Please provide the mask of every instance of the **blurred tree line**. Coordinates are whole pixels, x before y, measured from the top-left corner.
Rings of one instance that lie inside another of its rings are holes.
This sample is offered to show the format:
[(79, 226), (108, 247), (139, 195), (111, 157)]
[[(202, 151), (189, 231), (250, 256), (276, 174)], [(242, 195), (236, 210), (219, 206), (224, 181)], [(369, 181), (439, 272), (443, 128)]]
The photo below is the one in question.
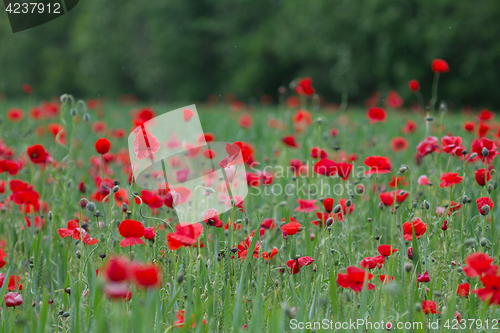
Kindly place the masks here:
[(83, 0), (70, 12), (57, 20), (23, 32), (12, 34), (5, 12), (0, 22), (0, 91), (11, 97), (21, 96), (21, 83), (32, 83), (36, 95), (47, 98), (67, 91), (81, 97), (114, 96), (133, 93), (145, 100), (186, 101), (204, 101), (209, 94), (223, 95), (233, 91), (243, 101), (266, 94), (277, 96), (277, 87), (287, 85), (296, 77), (311, 76), (316, 90), (330, 102), (339, 102), (342, 91), (348, 91), (350, 102), (360, 103), (375, 90), (381, 91), (384, 97), (389, 89), (397, 90), (407, 101), (412, 98), (407, 86), (408, 79), (419, 79), (424, 97), (429, 98), (433, 73), (430, 66), (433, 57), (448, 60), (452, 71), (441, 76), (439, 96), (459, 105), (469, 104), (478, 107), (500, 107), (500, 94), (496, 93), (500, 70), (500, 1), (434, 0), (311, 0), (307, 1), (289, 0)]

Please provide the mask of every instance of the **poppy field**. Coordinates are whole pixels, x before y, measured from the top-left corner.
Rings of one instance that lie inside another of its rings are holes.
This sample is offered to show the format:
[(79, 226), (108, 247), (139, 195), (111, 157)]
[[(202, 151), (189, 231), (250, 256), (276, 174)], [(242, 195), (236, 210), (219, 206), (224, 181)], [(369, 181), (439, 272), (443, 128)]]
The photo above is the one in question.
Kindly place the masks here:
[[(500, 277), (497, 264), (500, 257), (497, 160), (500, 130), (495, 113), (480, 106), (459, 109), (449, 108), (438, 94), (440, 79), (450, 70), (445, 60), (435, 59), (433, 65), (432, 96), (422, 96), (419, 81), (409, 79), (408, 87), (415, 99), (404, 102), (394, 90), (383, 100), (378, 92), (367, 98), (365, 108), (324, 103), (311, 78), (300, 78), (279, 90), (279, 103), (271, 104), (271, 96), (263, 96), (257, 104), (247, 105), (231, 95), (210, 98), (197, 106), (206, 142), (227, 142), (224, 152), (217, 151), (220, 169), (245, 168), (247, 197), (232, 195), (229, 189), (216, 187), (207, 172), (201, 186), (193, 191), (181, 187), (189, 170), (176, 173), (179, 185), (148, 189), (140, 187), (133, 174), (134, 158), (148, 160), (165, 144), (144, 129), (144, 124), (175, 108), (162, 105), (139, 105), (130, 100), (79, 100), (68, 94), (49, 102), (31, 99), (31, 86), (22, 86), (27, 96), (23, 101), (0, 103), (0, 332), (410, 332), (496, 332), (500, 327)], [(216, 159), (215, 149), (190, 149), (187, 158)], [(178, 214), (180, 205), (188, 211), (203, 205), (203, 217), (190, 220)], [(141, 126), (144, 132), (129, 144), (129, 134)], [(209, 205), (212, 196), (228, 208), (223, 210)], [(194, 113), (187, 107), (181, 111), (186, 123)], [(178, 144), (187, 150), (190, 143), (179, 140)], [(167, 163), (165, 173), (179, 165)]]

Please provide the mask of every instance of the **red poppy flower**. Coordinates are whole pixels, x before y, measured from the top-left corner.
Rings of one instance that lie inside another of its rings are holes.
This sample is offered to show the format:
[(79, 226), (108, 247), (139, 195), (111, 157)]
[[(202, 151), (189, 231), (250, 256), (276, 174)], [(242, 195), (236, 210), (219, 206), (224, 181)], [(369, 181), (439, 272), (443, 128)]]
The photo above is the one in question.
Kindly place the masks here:
[(395, 91), (394, 90), (390, 90), (388, 93), (388, 95), (385, 101), (386, 106), (389, 108), (397, 109), (403, 106), (404, 101), (402, 97)]
[[(82, 240), (83, 243), (87, 245), (93, 245), (99, 242), (99, 240), (94, 238), (91, 238), (89, 234), (82, 228), (83, 229), (77, 228), (76, 227), (73, 231), (73, 233), (72, 238), (76, 240)], [(81, 234), (83, 234), (83, 239), (81, 239)]]
[(149, 227), (145, 228), (145, 233), (144, 238), (148, 240), (153, 240), (156, 234), (155, 227)]
[(393, 176), (390, 182), (389, 183), (389, 187), (391, 187), (393, 188), (402, 184), (404, 186), (408, 185), (408, 182), (405, 181), (405, 177), (403, 176), (399, 177)]
[(482, 138), (473, 140), (472, 144), (471, 145), (471, 149), (472, 153), (477, 153), (477, 157), (473, 161), (480, 159), (484, 162), (485, 158), (482, 153), (485, 148), (488, 152), (488, 156), (486, 158), (486, 163), (490, 164), (493, 160), (498, 154), (497, 147), (493, 141), (484, 137)]
[(469, 295), (470, 287), (469, 283), (465, 282), (467, 283), (459, 284), (457, 290), (457, 295), (464, 298), (468, 296)]
[(381, 282), (385, 284), (389, 284), (390, 282), (395, 280), (394, 276), (386, 275), (380, 275), (379, 277)]
[[(23, 289), (23, 285), (19, 283), (21, 279), (21, 277), (19, 276), (10, 275), (8, 283), (7, 290), (13, 291), (17, 289), (21, 290)], [(0, 274), (0, 288), (2, 288), (5, 278), (5, 277), (1, 272)]]
[(442, 148), (445, 153), (450, 154), (456, 155), (457, 151), (460, 153), (466, 148), (461, 145), (462, 141), (462, 138), (458, 136), (454, 137), (455, 136), (445, 136), (441, 138), (441, 142)]
[(105, 277), (108, 281), (117, 282), (121, 282), (128, 281), (131, 276), (130, 267), (130, 263), (125, 257), (111, 256), (104, 268), (103, 271)]
[(465, 260), (466, 266), (463, 267), (464, 274), (468, 277), (471, 278), (488, 274), (496, 275), (498, 271), (498, 267), (492, 264), (494, 259), (485, 253), (477, 252), (469, 255)]
[(120, 235), (125, 238), (120, 242), (120, 247), (126, 247), (139, 244), (145, 244), (141, 237), (143, 237), (145, 233), (145, 227), (141, 222), (134, 220), (127, 219), (122, 221), (118, 228)]
[(423, 275), (419, 273), (418, 274), (417, 280), (418, 282), (422, 282), (425, 283), (430, 282), (430, 278), (427, 270)]
[(325, 210), (327, 213), (331, 213), (333, 209), (334, 199), (332, 198), (325, 198), (323, 201), (323, 206)]
[(5, 302), (7, 307), (15, 307), (21, 305), (23, 302), (22, 295), (16, 292), (9, 292), (4, 296)]
[(161, 285), (161, 271), (159, 267), (155, 264), (139, 264), (137, 263), (132, 265), (131, 271), (133, 280), (138, 287), (146, 288), (150, 288), (157, 287)]
[[(244, 260), (246, 257), (251, 244), (252, 239), (253, 238), (249, 236), (237, 246), (238, 250), (238, 258), (242, 260)], [(253, 254), (253, 258), (259, 258), (260, 242), (257, 242), (255, 246)]]
[(482, 122), (479, 123), (478, 133), (478, 137), (487, 137), (489, 132), (491, 129), (492, 128), (488, 125)]
[(307, 213), (313, 212), (319, 209), (319, 207), (315, 205), (315, 204), (317, 200), (315, 199), (311, 200), (301, 199), (297, 199), (297, 203), (300, 205), (293, 211), (297, 211)]
[(266, 260), (272, 260), (277, 253), (278, 253), (278, 249), (275, 247), (270, 251), (263, 251), (262, 256), (263, 259)]
[(6, 256), (6, 254), (4, 250), (0, 248), (0, 268), (4, 267), (6, 263), (4, 259)]
[(154, 118), (155, 117), (155, 113), (152, 108), (144, 107), (136, 113), (134, 120), (133, 118), (133, 123), (135, 127), (140, 126), (146, 122)]
[(475, 127), (475, 123), (471, 121), (466, 121), (463, 123), (463, 127), (465, 131), (470, 132), (474, 132)]
[(7, 117), (8, 121), (13, 122), (17, 122), (21, 121), (24, 117), (24, 111), (18, 108), (11, 108), (13, 109), (8, 110), (6, 116), (7, 114)]
[(418, 184), (421, 185), (426, 186), (424, 185), (429, 185), (431, 184), (427, 176), (425, 175), (421, 175), (418, 179)]
[(297, 148), (301, 147), (300, 146), (296, 141), (295, 136), (291, 135), (286, 135), (282, 140), (282, 142), (286, 145), (290, 147)]
[(430, 136), (419, 143), (417, 147), (417, 151), (421, 156), (425, 156), (433, 152), (439, 152), (439, 145), (436, 137)]
[(174, 251), (182, 247), (193, 246), (203, 231), (203, 226), (199, 223), (192, 224), (186, 224), (182, 226), (181, 224), (176, 225), (175, 232), (169, 233), (167, 236), (167, 245), (170, 250)]
[(263, 185), (271, 185), (273, 181), (274, 177), (273, 175), (265, 171), (260, 171), (256, 174), (260, 177), (260, 179)]
[(396, 152), (406, 151), (408, 147), (408, 141), (403, 137), (396, 137), (392, 139), (391, 144), (393, 151)]
[(331, 160), (324, 158), (326, 159), (322, 159), (315, 163), (313, 170), (316, 174), (327, 176), (333, 176), (338, 172), (337, 163)]
[[(176, 315), (177, 319), (178, 320), (174, 322), (174, 326), (177, 327), (183, 328), (184, 326), (184, 319), (185, 311), (183, 310), (179, 310)], [(196, 322), (193, 320), (191, 326), (193, 328), (197, 327), (196, 326)], [(202, 321), (203, 325), (207, 324), (206, 323), (206, 321), (204, 318)], [(193, 319), (194, 317), (194, 314), (192, 314)]]
[(451, 201), (449, 207), (450, 205), (449, 213), (448, 211), (448, 216), (451, 216), (452, 213), (460, 209), (462, 205), (460, 204), (462, 203), (457, 203), (453, 201)]
[(247, 175), (247, 185), (251, 187), (258, 187), (260, 184), (260, 177), (254, 173), (248, 172)]
[(481, 277), (481, 281), (485, 287), (479, 289), (473, 290), (473, 293), (477, 295), (482, 301), (486, 302), (490, 305), (495, 304), (500, 305), (500, 277), (495, 274), (488, 274)]
[[(337, 282), (341, 287), (345, 288), (349, 288), (355, 292), (358, 293), (362, 291), (364, 284), (366, 278), (367, 282), (373, 278), (373, 274), (369, 273), (362, 269), (357, 267), (347, 267), (347, 274), (338, 273)], [(371, 283), (367, 283), (368, 290), (374, 290), (375, 286)]]
[(27, 148), (27, 153), (31, 161), (35, 164), (43, 164), (51, 161), (51, 157), (50, 156), (42, 145), (38, 144), (36, 144)]
[(487, 109), (481, 109), (478, 115), (479, 120), (482, 121), (486, 121), (493, 120), (495, 116), (495, 114), (489, 110)]
[(72, 220), (69, 220), (67, 223), (67, 228), (59, 228), (57, 232), (62, 238), (73, 236), (73, 233), (75, 229), (79, 227), (79, 221), (76, 219)]
[(11, 175), (16, 175), (18, 172), (20, 168), (19, 164), (13, 161), (5, 159), (1, 160), (0, 161), (0, 173), (7, 172)]
[(385, 262), (385, 257), (382, 255), (378, 255), (380, 256), (372, 257), (366, 257), (360, 262), (360, 266), (367, 269), (373, 269), (377, 267), (380, 269)]
[(389, 192), (380, 192), (379, 194), (379, 198), (382, 203), (386, 206), (392, 206), (394, 203), (394, 197), (393, 193)]
[(216, 152), (213, 150), (209, 149), (205, 149), (203, 152), (203, 156), (208, 159), (214, 159), (216, 156)]
[(383, 108), (377, 107), (373, 107), (369, 109), (367, 113), (367, 117), (369, 120), (371, 125), (377, 122), (385, 122), (387, 116), (385, 111)]
[(282, 230), (284, 234), (288, 235), (292, 235), (296, 234), (301, 227), (301, 224), (295, 221), (295, 219), (291, 218), (289, 219), (292, 221), (282, 226), (281, 227)]
[(404, 134), (408, 134), (413, 133), (415, 132), (418, 126), (417, 123), (412, 120), (407, 120), (406, 124), (403, 126), (402, 131)]
[(417, 217), (412, 220), (404, 223), (403, 226), (403, 235), (404, 239), (408, 241), (412, 241), (413, 238), (412, 233), (412, 225), (415, 230), (415, 232), (417, 239), (424, 234), (425, 234), (427, 227), (428, 226), (424, 223), (422, 221), (419, 217)]
[[(476, 198), (477, 208), (478, 210), (481, 215), (488, 215), (489, 211), (494, 208), (494, 202), (488, 197), (481, 197), (477, 199)], [(489, 205), (489, 210), (486, 211), (482, 208), (487, 205), (488, 207)]]
[(187, 122), (194, 116), (194, 112), (192, 110), (188, 109), (183, 109), (183, 118), (185, 122)]
[(30, 84), (24, 83), (21, 87), (23, 91), (27, 94), (31, 94), (33, 90), (32, 86)]
[(311, 150), (310, 154), (312, 158), (316, 159), (320, 158), (321, 159), (327, 158), (328, 157), (328, 153), (323, 149), (321, 149), (317, 147), (313, 147)]
[[(489, 182), (491, 179), (492, 178), (488, 169), (485, 175), (485, 169), (478, 169), (475, 173), (475, 178), (477, 183), (481, 186), (485, 186), (487, 182)], [(487, 175), (487, 180), (486, 178)]]
[(313, 263), (314, 259), (310, 257), (306, 256), (304, 257), (297, 258), (295, 259), (291, 259), (287, 261), (287, 265), (291, 270), (291, 274), (296, 274), (300, 272), (300, 268), (303, 266), (307, 266)]
[(160, 143), (158, 139), (152, 134), (148, 132), (142, 126), (140, 131), (139, 130), (134, 141), (134, 149), (136, 158), (140, 160), (148, 158), (153, 159), (155, 153), (159, 151), (160, 147)]
[(219, 162), (219, 166), (222, 168), (226, 168), (237, 158), (239, 153), (241, 152), (241, 156), (245, 164), (250, 158), (252, 154), (252, 153), (251, 149), (243, 145), (241, 141), (237, 141), (232, 144), (227, 143), (225, 149), (229, 156), (225, 158)]
[(434, 314), (441, 313), (437, 311), (437, 307), (436, 302), (428, 300), (423, 300), (422, 303), (422, 311), (426, 314)]
[(418, 92), (420, 90), (420, 86), (418, 81), (414, 79), (408, 82), (408, 86), (411, 91), (414, 92)]
[(394, 248), (390, 245), (379, 245), (377, 249), (380, 254), (381, 255), (387, 257), (394, 253), (398, 251), (399, 250)]
[(270, 218), (265, 218), (267, 219), (264, 219), (261, 225), (261, 227), (268, 229), (274, 229), (276, 227), (276, 223), (275, 223), (274, 219)]
[(347, 200), (343, 198), (339, 199), (339, 204), (341, 207), (341, 209), (339, 213), (335, 214), (335, 219), (337, 222), (341, 222), (343, 221), (346, 214), (352, 214), (352, 213), (354, 210), (354, 205), (351, 201), (351, 203), (350, 207), (347, 207)]
[(108, 139), (106, 138), (101, 138), (96, 141), (95, 146), (97, 153), (103, 155), (109, 152), (110, 148), (110, 143)]
[(371, 157), (367, 157), (364, 161), (364, 164), (370, 168), (369, 170), (365, 171), (365, 174), (383, 174), (390, 173), (391, 171), (391, 164), (389, 160), (387, 158), (379, 156), (369, 156)]
[(434, 59), (432, 62), (432, 68), (433, 72), (438, 73), (444, 73), (450, 71), (448, 63), (444, 60), (440, 59)]
[(242, 114), (239, 119), (239, 126), (245, 129), (246, 129), (250, 128), (253, 124), (253, 118), (250, 114), (244, 113), (246, 114)]
[(204, 214), (203, 219), (206, 224), (210, 226), (214, 226), (218, 228), (220, 228), (223, 226), (223, 222), (219, 219), (219, 213), (214, 209), (210, 209)]
[(460, 174), (459, 173), (455, 173), (449, 172), (442, 175), (441, 175), (440, 179), (442, 182), (440, 183), (440, 187), (444, 188), (445, 187), (449, 187), (458, 184), (462, 181), (463, 177), (458, 175)]
[(309, 76), (304, 78), (299, 78), (297, 85), (295, 88), (295, 92), (299, 95), (310, 96), (314, 94), (316, 89), (312, 87), (312, 80)]

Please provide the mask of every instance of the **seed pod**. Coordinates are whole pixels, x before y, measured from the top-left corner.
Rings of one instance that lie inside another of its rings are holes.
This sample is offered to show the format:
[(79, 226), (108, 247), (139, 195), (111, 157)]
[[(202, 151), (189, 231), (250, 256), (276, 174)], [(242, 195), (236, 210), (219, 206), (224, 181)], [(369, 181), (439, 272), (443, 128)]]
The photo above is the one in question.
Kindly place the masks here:
[(96, 207), (94, 203), (92, 202), (88, 202), (86, 206), (86, 209), (91, 212), (94, 212), (96, 209)]
[(467, 247), (471, 247), (475, 245), (476, 243), (476, 239), (474, 238), (469, 238), (464, 241), (464, 245)]
[(467, 204), (468, 200), (468, 199), (467, 195), (464, 195), (462, 199), (462, 202), (463, 204)]

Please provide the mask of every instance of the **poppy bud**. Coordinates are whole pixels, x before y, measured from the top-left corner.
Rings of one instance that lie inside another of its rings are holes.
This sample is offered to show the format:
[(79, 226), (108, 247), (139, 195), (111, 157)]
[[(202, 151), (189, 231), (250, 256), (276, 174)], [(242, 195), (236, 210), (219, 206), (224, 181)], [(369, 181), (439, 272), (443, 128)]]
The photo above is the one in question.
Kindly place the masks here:
[(379, 210), (380, 209), (383, 209), (385, 206), (381, 201), (378, 205)]
[(65, 288), (64, 291), (68, 294), (70, 295), (71, 294), (71, 290), (68, 286), (68, 288)]
[(469, 159), (471, 160), (476, 158), (477, 157), (477, 153), (474, 153), (470, 155)]
[(90, 121), (91, 117), (90, 119), (90, 114), (86, 113), (83, 115), (83, 120), (87, 122)]
[(49, 221), (52, 221), (53, 217), (53, 215), (52, 211), (49, 211), (48, 216)]
[(487, 241), (486, 238), (482, 238), (480, 241), (480, 245), (483, 247), (485, 247), (487, 245)]
[(119, 186), (114, 186), (113, 189), (113, 193), (117, 193), (119, 189)]
[(330, 226), (326, 228), (328, 229), (326, 230), (331, 231), (332, 229), (332, 227)]
[(432, 116), (428, 116), (424, 119), (429, 122), (433, 121), (434, 118)]
[(97, 217), (101, 216), (101, 212), (98, 210), (97, 209), (94, 215), (96, 217)]
[(462, 267), (458, 267), (457, 269), (458, 273), (462, 273), (463, 272), (463, 268)]
[(247, 217), (244, 218), (245, 224), (247, 224), (248, 226), (249, 222), (249, 218)]
[(346, 203), (346, 207), (350, 207), (352, 205), (352, 201), (351, 200), (347, 200)]
[(464, 156), (468, 154), (468, 151), (464, 149), (462, 152), (462, 153)]
[(441, 227), (442, 230), (445, 231), (447, 230), (447, 223), (446, 219), (443, 223), (443, 225)]
[(482, 156), (484, 157), (488, 157), (489, 153), (488, 149), (485, 147), (483, 147), (482, 152)]
[(69, 98), (68, 94), (64, 94), (60, 96), (60, 99), (61, 103), (65, 103), (68, 99)]
[(77, 115), (77, 110), (74, 108), (73, 107), (70, 111), (70, 115), (74, 117), (75, 116)]
[(469, 238), (465, 240), (464, 243), (465, 246), (470, 247), (474, 246), (476, 243), (476, 242), (475, 238)]
[(128, 207), (128, 205), (124, 202), (122, 205), (122, 211), (127, 211)]
[(205, 190), (207, 193), (211, 194), (215, 193), (215, 190), (214, 189), (210, 187), (206, 187)]
[(177, 276), (177, 281), (180, 285), (182, 283), (184, 279), (184, 275), (181, 273), (180, 272)]
[(406, 171), (408, 170), (408, 167), (405, 165), (402, 165), (399, 170), (399, 174), (403, 174), (407, 172)]
[(422, 310), (422, 304), (420, 302), (416, 302), (418, 303), (415, 303), (415, 311), (417, 312), (421, 312)]
[(334, 220), (332, 219), (334, 218), (330, 217), (326, 220), (326, 225), (328, 226), (332, 225)]
[(417, 207), (417, 203), (413, 202), (415, 203), (412, 203), (413, 210), (414, 209), (418, 208)]
[(408, 258), (411, 260), (413, 259), (413, 252), (411, 247), (409, 247), (407, 253)]
[(77, 258), (80, 259), (81, 258), (81, 254), (80, 250), (77, 250), (76, 253)]
[(467, 195), (464, 195), (462, 199), (462, 203), (465, 204), (468, 202), (468, 198)]
[(51, 300), (48, 300), (48, 304), (50, 305), (53, 304), (53, 299), (49, 299)]
[(368, 218), (367, 220), (368, 222), (372, 222), (374, 220), (372, 218)]
[(481, 207), (481, 211), (485, 214), (481, 214), (485, 216), (489, 214), (490, 210), (491, 209), (489, 205), (484, 205)]
[(70, 312), (68, 310), (67, 312), (65, 312), (61, 315), (66, 318), (70, 316)]
[(86, 209), (91, 212), (94, 212), (96, 209), (96, 207), (94, 203), (92, 202), (88, 202), (86, 206)]
[(333, 213), (337, 213), (336, 214), (340, 212), (341, 208), (341, 206), (339, 205), (337, 205), (335, 206), (333, 211), (335, 212)]
[(323, 119), (321, 118), (317, 118), (316, 121), (317, 124), (321, 124), (323, 121)]
[(405, 271), (408, 273), (412, 271), (413, 269), (413, 264), (411, 263), (407, 263), (405, 266)]
[(428, 203), (425, 199), (424, 202), (424, 206), (427, 211), (428, 209), (429, 211), (430, 207), (429, 201)]

